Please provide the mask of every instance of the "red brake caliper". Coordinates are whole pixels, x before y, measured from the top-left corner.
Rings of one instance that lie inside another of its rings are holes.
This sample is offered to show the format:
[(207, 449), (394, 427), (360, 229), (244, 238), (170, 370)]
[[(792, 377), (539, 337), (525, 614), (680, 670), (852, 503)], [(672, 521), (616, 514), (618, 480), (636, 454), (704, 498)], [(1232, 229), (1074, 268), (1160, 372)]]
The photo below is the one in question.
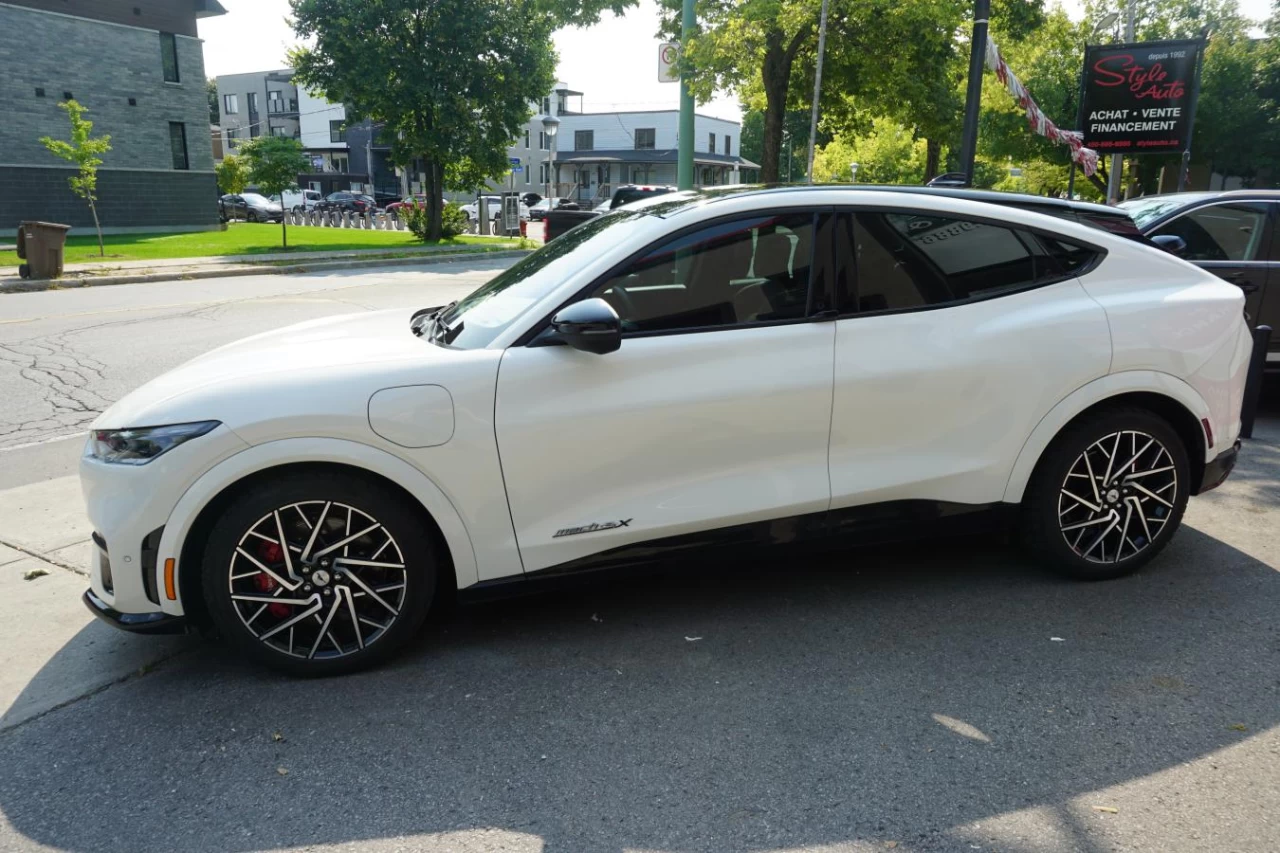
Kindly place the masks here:
[[(271, 564), (278, 563), (283, 560), (283, 551), (277, 543), (263, 541), (258, 548), (260, 558), (264, 563)], [(273, 593), (278, 585), (276, 581), (266, 573), (260, 573), (254, 577), (255, 586), (263, 593)], [(283, 618), (290, 614), (289, 606), (282, 603), (273, 603), (268, 605), (268, 613), (277, 618)]]

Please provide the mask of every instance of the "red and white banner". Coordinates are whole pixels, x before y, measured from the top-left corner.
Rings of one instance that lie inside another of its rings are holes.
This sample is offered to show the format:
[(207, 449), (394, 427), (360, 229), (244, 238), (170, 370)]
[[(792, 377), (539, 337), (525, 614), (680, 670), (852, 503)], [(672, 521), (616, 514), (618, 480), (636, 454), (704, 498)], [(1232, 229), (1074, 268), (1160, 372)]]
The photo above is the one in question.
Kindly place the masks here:
[(1044, 114), (1024, 86), (1008, 67), (995, 42), (988, 37), (986, 53), (986, 64), (1025, 111), (1030, 128), (1034, 132), (1056, 143), (1068, 145), (1072, 159), (1080, 165), (1086, 176), (1092, 176), (1096, 173), (1098, 164), (1098, 152), (1083, 146), (1083, 137), (1080, 132), (1060, 129)]

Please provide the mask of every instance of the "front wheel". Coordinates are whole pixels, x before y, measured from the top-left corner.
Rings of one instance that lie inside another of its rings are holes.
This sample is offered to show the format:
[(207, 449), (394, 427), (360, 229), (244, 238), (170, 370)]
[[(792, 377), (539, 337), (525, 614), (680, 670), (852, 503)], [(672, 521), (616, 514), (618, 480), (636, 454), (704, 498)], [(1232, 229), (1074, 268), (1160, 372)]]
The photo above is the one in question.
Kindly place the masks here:
[(1135, 571), (1163, 549), (1180, 524), (1189, 494), (1190, 480), (1188, 454), (1181, 439), (1165, 420), (1144, 409), (1122, 408), (1091, 415), (1068, 429), (1051, 444), (1037, 467), (1023, 503), (1021, 532), (1024, 543), (1049, 566), (1071, 577), (1094, 580), (1116, 578)]
[(271, 667), (296, 675), (332, 675), (367, 668), (395, 653), (421, 627), (434, 595), (438, 564), (434, 546), (422, 522), (398, 497), (375, 483), (344, 475), (312, 474), (287, 478), (242, 495), (216, 524), (207, 542), (202, 567), (202, 587), (208, 609), (220, 635), (241, 653)]
[(250, 223), (256, 223), (258, 220), (257, 214), (252, 211), (249, 211), (246, 216), (246, 221)]

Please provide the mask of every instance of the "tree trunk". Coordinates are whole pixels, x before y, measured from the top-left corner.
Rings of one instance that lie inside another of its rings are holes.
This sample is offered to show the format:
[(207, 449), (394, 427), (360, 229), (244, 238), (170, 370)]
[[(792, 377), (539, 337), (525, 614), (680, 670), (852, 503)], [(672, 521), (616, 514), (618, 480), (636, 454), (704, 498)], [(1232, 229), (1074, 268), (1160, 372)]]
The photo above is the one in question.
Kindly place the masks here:
[(424, 191), (427, 197), (426, 202), (428, 221), (427, 241), (439, 241), (442, 237), (442, 196), (443, 166), (433, 159), (428, 157), (424, 157)]
[[(282, 226), (282, 239), (283, 247), (287, 249), (288, 245), (287, 238), (287, 219), (288, 213), (282, 210), (282, 218), (281, 222)], [(281, 197), (283, 202), (283, 194)]]
[(940, 140), (930, 138), (926, 138), (926, 159), (924, 179), (926, 183), (931, 180), (939, 174), (939, 169), (941, 150), (941, 144)]
[(100, 249), (100, 257), (105, 257), (105, 250), (103, 236), (101, 226), (98, 217), (93, 199), (88, 199), (88, 201), (94, 221)]
[(774, 29), (765, 34), (766, 46), (762, 69), (762, 79), (766, 102), (762, 146), (761, 179), (763, 183), (776, 183), (779, 179), (780, 152), (786, 112), (786, 104), (791, 67), (795, 51), (788, 51), (783, 45), (783, 34), (780, 30)]

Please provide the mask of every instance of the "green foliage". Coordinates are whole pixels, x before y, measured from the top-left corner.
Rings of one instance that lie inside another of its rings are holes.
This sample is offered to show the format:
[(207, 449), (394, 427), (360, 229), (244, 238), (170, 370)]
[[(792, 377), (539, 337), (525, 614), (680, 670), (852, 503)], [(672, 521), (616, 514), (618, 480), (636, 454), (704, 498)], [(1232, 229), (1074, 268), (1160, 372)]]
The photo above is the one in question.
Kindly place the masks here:
[(854, 136), (840, 134), (815, 153), (814, 177), (816, 182), (849, 182), (852, 178), (851, 163), (859, 163), (857, 183), (918, 185), (924, 182), (926, 151), (926, 140), (914, 138), (909, 129), (888, 118), (878, 118), (873, 121), (870, 132)]
[[(300, 141), (287, 137), (261, 136), (250, 140), (239, 148), (240, 155), (247, 164), (249, 182), (256, 185), (262, 193), (269, 196), (282, 194), (286, 190), (297, 188), (297, 175), (308, 170), (311, 166)], [(287, 247), (287, 218), (281, 217), (283, 246)]]
[[(778, 169), (778, 180), (785, 183), (804, 180), (807, 157), (807, 146), (809, 133), (810, 115), (807, 110), (787, 110), (783, 119), (783, 129), (785, 133), (780, 141)], [(744, 108), (739, 148), (739, 156), (756, 163), (761, 163), (763, 156), (764, 134), (764, 114), (762, 110)], [(829, 134), (819, 133), (819, 142), (828, 141)]]
[(427, 0), (290, 0), (295, 32), (306, 44), (289, 55), (297, 82), (333, 102), (347, 104), (349, 120), (371, 119), (383, 127), (393, 162), (404, 167), (416, 160), (423, 161), (430, 237), (441, 235), (441, 196), (444, 189), (466, 190), (505, 174), (509, 168), (506, 149), (531, 115), (530, 104), (539, 101), (553, 86), (556, 56), (550, 37), (558, 27), (595, 23), (604, 11), (620, 12), (636, 0), (470, 0), (464, 5)]
[(221, 163), (214, 166), (219, 189), (225, 194), (238, 194), (244, 192), (250, 181), (248, 162), (241, 156), (229, 153)]
[(217, 87), (217, 83), (215, 79), (209, 78), (206, 83), (206, 90), (209, 107), (210, 117), (210, 124), (215, 125), (220, 124), (221, 110)]
[[(428, 207), (415, 199), (396, 210), (410, 232), (425, 243), (432, 240)], [(453, 202), (448, 202), (443, 206), (441, 220), (441, 238), (451, 239), (465, 233), (469, 226), (469, 220), (461, 206)]]
[(73, 163), (77, 166), (77, 174), (69, 178), (69, 185), (73, 193), (85, 200), (90, 208), (98, 235), (100, 254), (105, 256), (101, 227), (96, 211), (97, 170), (103, 161), (100, 156), (111, 150), (110, 136), (92, 137), (93, 122), (83, 117), (87, 110), (73, 99), (58, 104), (67, 113), (71, 128), (71, 142), (57, 140), (47, 136), (40, 138), (41, 144), (55, 156)]

